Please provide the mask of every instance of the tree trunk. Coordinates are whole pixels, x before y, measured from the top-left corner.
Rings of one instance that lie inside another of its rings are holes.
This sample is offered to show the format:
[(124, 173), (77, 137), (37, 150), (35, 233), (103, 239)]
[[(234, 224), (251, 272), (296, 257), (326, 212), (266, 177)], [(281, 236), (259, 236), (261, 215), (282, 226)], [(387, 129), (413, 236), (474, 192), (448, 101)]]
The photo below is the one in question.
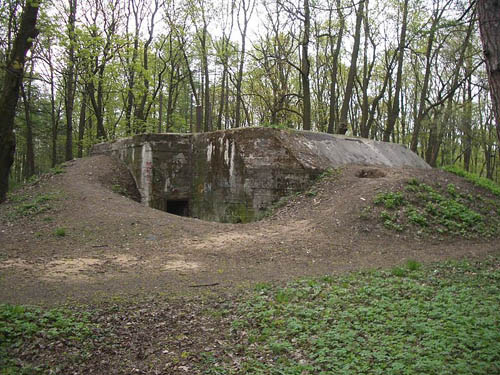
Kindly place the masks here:
[(166, 116), (166, 132), (169, 132), (170, 129), (173, 124), (172, 123), (172, 117), (174, 110), (174, 97), (176, 89), (172, 84), (169, 85), (167, 101)]
[[(333, 134), (335, 130), (336, 119), (338, 115), (337, 108), (337, 96), (336, 94), (338, 63), (341, 47), (345, 23), (345, 19), (342, 13), (342, 8), (339, 0), (337, 0), (337, 11), (340, 22), (336, 43), (335, 50), (333, 44), (333, 39), (334, 38), (330, 37), (330, 45), (332, 57), (331, 82), (330, 87), (329, 116), (328, 129), (328, 133)], [(331, 14), (330, 12), (329, 25), (329, 34), (332, 35), (331, 25), (332, 23)]]
[(33, 143), (33, 136), (32, 123), (30, 103), (31, 101), (31, 81), (28, 86), (28, 91), (27, 93), (22, 83), (21, 86), (21, 92), (23, 100), (25, 116), (26, 130), (25, 134), (26, 142), (26, 163), (24, 171), (24, 177), (27, 179), (34, 175), (35, 171), (35, 159)]
[[(360, 87), (361, 93), (361, 99), (360, 103), (361, 113), (361, 119), (359, 125), (360, 132), (360, 136), (364, 138), (369, 138), (369, 128), (367, 127), (368, 119), (369, 108), (368, 87), (370, 79), (371, 73), (371, 68), (373, 65), (373, 61), (370, 67), (368, 63), (368, 40), (369, 34), (368, 19), (368, 11), (366, 11), (364, 17), (364, 40), (363, 63), (363, 67), (361, 83)], [(375, 49), (372, 53), (375, 54)]]
[(162, 133), (163, 119), (163, 106), (164, 102), (163, 93), (163, 89), (161, 89), (159, 96), (159, 103), (158, 122), (158, 133)]
[[(203, 124), (204, 128), (204, 132), (212, 131), (211, 120), (211, 112), (210, 89), (209, 71), (208, 66), (208, 59), (207, 52), (204, 45), (203, 49), (204, 53), (203, 54), (203, 61), (204, 83), (204, 120)], [(204, 39), (207, 37), (205, 35)]]
[(78, 156), (80, 159), (83, 155), (83, 142), (85, 131), (86, 120), (87, 102), (87, 91), (86, 89), (82, 92), (82, 96), (80, 106), (80, 111), (78, 129)]
[(410, 149), (416, 153), (418, 146), (418, 140), (420, 133), (420, 129), (425, 116), (426, 116), (426, 102), (428, 98), (428, 94), (430, 82), (433, 57), (433, 53), (432, 52), (435, 40), (438, 24), (444, 9), (436, 8), (433, 15), (433, 18), (427, 41), (427, 45), (425, 59), (426, 63), (422, 90), (420, 96), (418, 110), (415, 120), (414, 128), (411, 141)]
[(26, 54), (39, 32), (36, 27), (39, 5), (33, 2), (27, 2), (22, 13), (19, 30), (15, 38), (13, 46), (6, 67), (0, 101), (0, 203), (5, 201), (8, 188), (9, 173), (13, 160), (15, 149), (15, 135), (13, 131), (16, 111), (19, 95), (19, 90), (22, 82), (24, 66)]
[(357, 61), (359, 50), (361, 35), (361, 24), (362, 24), (365, 0), (359, 2), (357, 13), (353, 48), (347, 82), (343, 101), (341, 109), (339, 122), (337, 132), (339, 134), (345, 134), (348, 129), (348, 113), (352, 96), (357, 68)]
[(308, 50), (310, 38), (310, 13), (309, 0), (303, 0), (304, 14), (304, 26), (302, 44), (302, 55), (301, 68), (300, 72), (301, 74), (303, 102), (303, 114), (302, 118), (303, 126), (303, 130), (311, 130), (311, 104), (310, 81), (309, 75), (310, 73), (310, 65), (308, 53)]
[[(464, 168), (468, 173), (470, 170), (470, 163), (472, 155), (472, 94), (472, 86), (471, 77), (468, 77), (466, 85), (464, 88)], [(467, 59), (466, 70), (471, 69), (470, 63), (471, 63), (470, 59)]]
[(50, 47), (48, 50), (48, 56), (50, 79), (50, 87), (51, 119), (51, 167), (55, 167), (57, 163), (57, 143), (59, 122), (60, 110), (60, 105), (56, 112), (56, 94), (54, 72), (55, 71), (52, 60), (52, 50)]
[(101, 141), (107, 140), (107, 136), (106, 131), (104, 125), (104, 89), (103, 85), (105, 66), (103, 63), (99, 68), (99, 71), (97, 77), (98, 83), (96, 88), (92, 79), (87, 86), (88, 88), (88, 93), (94, 112), (96, 118), (97, 134), (96, 132), (97, 138)]
[(150, 16), (148, 30), (149, 36), (145, 43), (143, 48), (142, 71), (144, 89), (141, 100), (136, 105), (134, 116), (137, 123), (135, 127), (139, 133), (143, 133), (147, 131), (147, 118), (148, 118), (150, 109), (161, 86), (161, 75), (164, 70), (159, 74), (159, 85), (152, 95), (152, 100), (147, 107), (146, 105), (149, 94), (150, 85), (149, 76), (149, 49), (154, 37), (154, 33), (155, 17), (159, 8), (159, 1), (155, 0), (151, 15)]
[[(240, 32), (242, 42), (239, 63), (238, 71), (236, 79), (236, 98), (235, 121), (235, 127), (237, 128), (241, 126), (241, 118), (242, 94), (242, 85), (244, 68), (246, 49), (246, 39), (248, 24), (253, 12), (255, 4), (255, 0), (242, 0), (239, 2), (238, 17), (238, 25)], [(243, 26), (240, 22), (239, 14), (242, 9), (243, 13)], [(224, 70), (227, 71), (226, 66), (224, 66)]]
[(65, 161), (73, 159), (73, 143), (72, 139), (74, 102), (76, 86), (75, 61), (75, 28), (76, 16), (77, 0), (69, 0), (68, 36), (69, 40), (68, 56), (65, 91), (65, 103), (66, 125), (66, 138)]
[(222, 77), (221, 88), (218, 116), (217, 121), (217, 128), (218, 130), (222, 130), (222, 120), (224, 112), (225, 102), (226, 91), (225, 89), (228, 72), (227, 62), (228, 61), (224, 62)]
[(132, 56), (131, 61), (129, 61), (128, 74), (128, 80), (127, 99), (125, 111), (126, 125), (126, 134), (130, 135), (135, 133), (135, 129), (132, 128), (132, 111), (134, 104), (134, 99), (135, 99), (133, 90), (135, 86), (135, 72), (136, 68), (135, 66), (137, 58), (138, 53), (139, 33), (139, 29), (137, 26), (135, 32)]
[(134, 26), (135, 26), (132, 45), (132, 54), (130, 57), (130, 50), (127, 50), (126, 54), (127, 71), (126, 73), (128, 86), (127, 89), (127, 94), (125, 108), (125, 112), (126, 134), (129, 135), (136, 133), (132, 125), (132, 112), (134, 105), (135, 98), (134, 95), (135, 82), (136, 66), (136, 61), (138, 56), (139, 42), (139, 36), (140, 30), (143, 20), (142, 14), (140, 14), (139, 8), (139, 4), (134, 2), (128, 1), (127, 6), (128, 13), (127, 16), (126, 28), (127, 42), (129, 42), (129, 23), (131, 14), (133, 13)]
[(390, 137), (394, 130), (395, 124), (399, 115), (400, 108), (399, 102), (399, 98), (402, 86), (402, 77), (404, 57), (404, 52), (406, 44), (407, 17), (408, 15), (408, 0), (405, 0), (403, 4), (403, 18), (401, 28), (401, 32), (399, 44), (398, 49), (398, 65), (397, 69), (395, 86), (394, 99), (388, 110), (388, 118), (386, 127), (384, 130), (383, 141), (388, 142), (390, 141)]
[(492, 100), (493, 111), (496, 119), (496, 128), (498, 140), (500, 141), (500, 2), (497, 0), (477, 0), (477, 7), (479, 22), (479, 26), (488, 77), (490, 93)]

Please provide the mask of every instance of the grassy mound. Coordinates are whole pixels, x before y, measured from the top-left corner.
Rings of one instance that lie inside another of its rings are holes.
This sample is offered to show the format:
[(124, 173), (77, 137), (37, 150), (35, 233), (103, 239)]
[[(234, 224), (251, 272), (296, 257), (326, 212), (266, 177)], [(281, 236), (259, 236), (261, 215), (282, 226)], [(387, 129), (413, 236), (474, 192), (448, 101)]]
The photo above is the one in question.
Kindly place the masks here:
[(443, 170), (464, 178), (475, 185), (481, 187), (490, 191), (495, 195), (500, 197), (500, 186), (494, 182), (490, 180), (465, 171), (464, 170), (454, 166), (443, 167)]
[(431, 186), (416, 179), (410, 179), (401, 191), (392, 191), (380, 193), (373, 199), (373, 206), (364, 207), (361, 217), (367, 219), (377, 218), (386, 228), (400, 232), (410, 229), (416, 230), (418, 234), (432, 234), (436, 235), (443, 234), (469, 238), (480, 237), (495, 237), (500, 231), (500, 200), (486, 197), (482, 194), (475, 194), (462, 190), (453, 184)]

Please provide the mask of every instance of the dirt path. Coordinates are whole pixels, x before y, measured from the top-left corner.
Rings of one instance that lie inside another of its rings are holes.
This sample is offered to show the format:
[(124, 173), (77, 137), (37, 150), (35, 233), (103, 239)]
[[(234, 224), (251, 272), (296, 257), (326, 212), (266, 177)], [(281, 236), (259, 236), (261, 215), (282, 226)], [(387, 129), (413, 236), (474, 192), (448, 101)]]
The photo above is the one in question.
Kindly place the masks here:
[[(414, 175), (424, 179), (449, 179), (454, 177), (439, 171), (417, 171), (377, 169), (377, 173), (360, 178), (363, 167), (348, 167), (337, 177), (324, 180), (315, 186), (313, 192), (295, 197), (271, 217), (257, 223), (237, 225), (205, 222), (195, 219), (179, 217), (146, 207), (112, 191), (115, 186), (130, 184), (125, 168), (109, 157), (99, 156), (70, 162), (63, 173), (52, 177), (25, 191), (25, 195), (50, 197), (47, 203), (51, 209), (31, 217), (11, 217), (17, 202), (12, 202), (0, 207), (0, 302), (43, 304), (55, 304), (71, 300), (82, 302), (112, 296), (146, 294), (153, 291), (169, 294), (193, 292), (208, 288), (215, 290), (238, 287), (261, 281), (284, 280), (300, 276), (342, 272), (354, 269), (390, 266), (411, 258), (424, 262), (449, 258), (480, 256), (499, 252), (500, 245), (492, 241), (420, 238), (414, 234), (400, 235), (388, 231), (378, 224), (360, 220), (361, 209), (372, 201), (374, 194), (400, 185)], [(55, 230), (63, 228), (65, 235), (55, 236)]]

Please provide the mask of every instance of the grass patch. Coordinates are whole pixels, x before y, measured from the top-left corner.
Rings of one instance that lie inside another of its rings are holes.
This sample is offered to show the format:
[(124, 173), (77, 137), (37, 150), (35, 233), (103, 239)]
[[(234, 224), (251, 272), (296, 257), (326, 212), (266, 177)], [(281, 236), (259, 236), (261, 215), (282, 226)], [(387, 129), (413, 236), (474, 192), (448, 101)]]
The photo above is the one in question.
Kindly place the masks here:
[(232, 325), (233, 337), (242, 338), (241, 368), (237, 371), (218, 369), (220, 374), (470, 374), (491, 374), (500, 372), (500, 272), (497, 259), (481, 263), (449, 262), (423, 268), (417, 261), (408, 261), (404, 267), (396, 267), (389, 271), (372, 271), (319, 279), (305, 279), (282, 287), (262, 288), (239, 307), (239, 315)]
[(26, 186), (35, 185), (46, 179), (51, 176), (58, 175), (66, 172), (64, 168), (67, 166), (64, 164), (60, 164), (51, 168), (47, 171), (41, 174), (36, 174), (32, 176), (26, 180), (20, 182), (14, 181), (9, 181), (9, 189), (8, 198), (11, 202), (15, 198), (16, 192)]
[(56, 228), (54, 231), (54, 235), (57, 237), (65, 237), (66, 235), (66, 229), (61, 227), (60, 228)]
[(9, 207), (6, 215), (7, 219), (14, 220), (23, 217), (32, 217), (48, 211), (52, 209), (51, 203), (59, 197), (61, 193), (55, 192), (50, 193), (40, 193), (33, 196), (24, 195), (20, 194), (16, 195), (10, 195), (8, 200), (14, 204), (10, 207)]
[(400, 277), (405, 277), (407, 274), (407, 270), (401, 267), (394, 267), (391, 269), (391, 273), (393, 276)]
[(49, 174), (56, 175), (60, 174), (65, 173), (64, 167), (66, 166), (62, 164), (58, 164), (49, 170)]
[(447, 234), (466, 237), (493, 237), (499, 233), (500, 225), (500, 200), (486, 199), (482, 196), (462, 193), (458, 187), (453, 184), (434, 187), (421, 182), (415, 179), (410, 179), (401, 191), (379, 193), (373, 201), (375, 209), (366, 210), (362, 211), (360, 217), (378, 217), (386, 228), (400, 232), (410, 228), (416, 229), (418, 233), (439, 234)]
[(121, 186), (122, 185), (117, 184), (113, 184), (111, 188), (112, 192), (122, 195), (127, 195), (127, 193), (126, 189)]
[(464, 178), (475, 185), (486, 189), (496, 195), (500, 197), (500, 186), (493, 181), (486, 178), (480, 177), (474, 174), (467, 172), (460, 168), (455, 166), (446, 166), (441, 169), (454, 174)]
[(410, 259), (406, 263), (407, 268), (411, 271), (416, 271), (420, 269), (422, 265), (418, 261)]
[[(32, 363), (29, 359), (21, 360), (23, 353), (31, 352), (36, 353), (37, 342), (42, 341), (46, 345), (74, 342), (80, 342), (91, 335), (91, 326), (88, 321), (88, 316), (84, 314), (77, 315), (69, 311), (61, 309), (44, 310), (37, 308), (19, 305), (0, 304), (0, 374), (20, 374), (43, 373), (43, 364)], [(33, 357), (36, 355), (26, 355), (26, 357)]]

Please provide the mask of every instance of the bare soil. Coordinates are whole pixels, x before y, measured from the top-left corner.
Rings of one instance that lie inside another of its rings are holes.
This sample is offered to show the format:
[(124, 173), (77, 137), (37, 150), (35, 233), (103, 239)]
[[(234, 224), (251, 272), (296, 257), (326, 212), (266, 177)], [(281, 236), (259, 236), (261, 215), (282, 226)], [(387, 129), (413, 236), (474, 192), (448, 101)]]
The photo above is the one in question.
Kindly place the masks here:
[[(495, 240), (423, 236), (411, 231), (403, 234), (390, 231), (377, 222), (360, 218), (363, 207), (373, 204), (374, 195), (402, 186), (411, 178), (445, 185), (451, 182), (464, 191), (487, 193), (455, 176), (439, 170), (392, 169), (356, 166), (345, 167), (333, 176), (321, 180), (307, 192), (293, 197), (269, 217), (251, 224), (223, 224), (176, 216), (146, 207), (132, 199), (139, 199), (131, 176), (122, 164), (106, 156), (96, 156), (73, 161), (66, 164), (64, 173), (46, 176), (37, 183), (26, 187), (0, 208), (0, 302), (53, 305), (70, 301), (86, 303), (119, 296), (141, 296), (160, 293), (171, 295), (199, 294), (202, 289), (221, 295), (226, 291), (263, 281), (289, 280), (296, 277), (336, 273), (368, 268), (389, 267), (411, 259), (427, 262), (451, 258), (478, 257), (499, 253), (500, 244)], [(43, 204), (46, 210), (35, 215), (24, 216), (16, 213), (20, 204), (19, 197), (26, 197), (25, 203), (39, 196), (51, 197)]]

